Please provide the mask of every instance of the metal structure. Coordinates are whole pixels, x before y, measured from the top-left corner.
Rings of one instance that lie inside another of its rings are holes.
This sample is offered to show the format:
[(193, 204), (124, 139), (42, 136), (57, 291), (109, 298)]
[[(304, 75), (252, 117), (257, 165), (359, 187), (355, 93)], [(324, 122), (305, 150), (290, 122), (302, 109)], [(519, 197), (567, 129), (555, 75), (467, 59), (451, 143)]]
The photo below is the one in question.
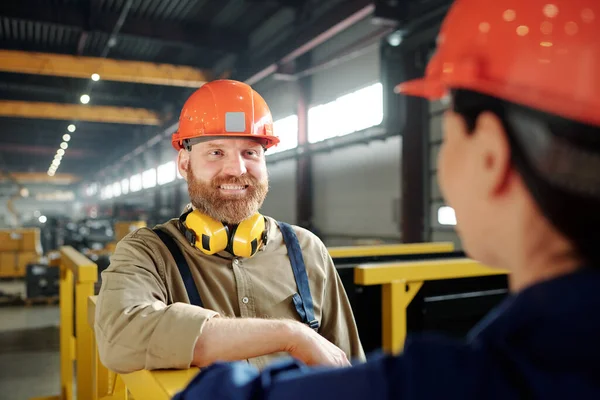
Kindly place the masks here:
[[(242, 80), (255, 80), (280, 62), (291, 63), (298, 57), (368, 12), (371, 2), (364, 0), (333, 0), (326, 2), (291, 0), (268, 1), (142, 0), (23, 0), (2, 2), (0, 6), (0, 122), (0, 169), (12, 172), (46, 172), (52, 161), (51, 148), (58, 149), (64, 134), (71, 135), (69, 146), (56, 173), (74, 173), (90, 180), (106, 166), (116, 162), (176, 123), (179, 108), (187, 96), (205, 81), (226, 76)], [(120, 113), (108, 112), (100, 106), (126, 108)], [(70, 156), (71, 152), (86, 155), (86, 161)], [(80, 97), (86, 93), (90, 101), (82, 105)], [(66, 129), (71, 123), (77, 127), (73, 133)], [(16, 155), (14, 149), (29, 149)]]

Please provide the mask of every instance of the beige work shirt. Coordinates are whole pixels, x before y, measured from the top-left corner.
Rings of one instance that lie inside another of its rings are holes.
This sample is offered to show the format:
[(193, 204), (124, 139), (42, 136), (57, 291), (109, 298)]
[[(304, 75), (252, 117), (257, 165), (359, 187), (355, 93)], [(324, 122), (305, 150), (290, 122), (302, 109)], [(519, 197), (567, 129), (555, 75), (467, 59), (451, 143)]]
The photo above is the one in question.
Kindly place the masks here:
[[(267, 243), (253, 258), (236, 258), (225, 252), (210, 257), (189, 244), (178, 228), (176, 218), (160, 226), (171, 234), (179, 245), (189, 265), (205, 308), (191, 305), (178, 269), (168, 249), (150, 228), (142, 228), (129, 234), (118, 243), (109, 266), (102, 274), (102, 284), (96, 308), (95, 331), (101, 361), (109, 368), (121, 374), (141, 369), (190, 368), (194, 346), (205, 322), (216, 315), (231, 317), (291, 319), (300, 321), (292, 300), (297, 288), (282, 234), (274, 219), (266, 217)], [(301, 247), (314, 304), (315, 316), (320, 323), (318, 332), (345, 352), (350, 359), (365, 359), (351, 308), (340, 278), (324, 244), (310, 231), (294, 226)], [(247, 360), (260, 369), (282, 354), (271, 354)]]

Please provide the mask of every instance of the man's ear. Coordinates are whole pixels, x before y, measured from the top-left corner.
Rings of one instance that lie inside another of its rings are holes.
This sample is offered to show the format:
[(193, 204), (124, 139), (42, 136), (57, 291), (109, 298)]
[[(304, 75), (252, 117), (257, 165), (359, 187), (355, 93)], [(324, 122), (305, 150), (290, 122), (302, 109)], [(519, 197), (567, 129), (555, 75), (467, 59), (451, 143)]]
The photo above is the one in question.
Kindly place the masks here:
[(507, 186), (510, 181), (511, 173), (511, 151), (506, 132), (500, 119), (494, 114), (490, 112), (483, 112), (477, 119), (475, 129), (474, 138), (478, 143), (477, 147), (480, 151), (480, 156), (481, 163), (479, 167), (483, 173), (486, 189), (490, 195), (498, 194), (507, 189)]
[(177, 161), (177, 166), (180, 174), (184, 179), (187, 183), (188, 177), (188, 170), (190, 167), (190, 154), (187, 150), (183, 149), (181, 149), (178, 154)]

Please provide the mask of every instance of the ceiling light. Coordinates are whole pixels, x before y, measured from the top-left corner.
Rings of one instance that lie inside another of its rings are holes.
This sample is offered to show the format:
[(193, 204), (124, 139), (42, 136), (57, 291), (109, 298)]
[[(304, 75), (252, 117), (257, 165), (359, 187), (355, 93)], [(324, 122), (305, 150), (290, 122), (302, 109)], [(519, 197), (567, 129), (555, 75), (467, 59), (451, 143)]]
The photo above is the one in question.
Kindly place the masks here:
[(68, 144), (66, 142), (62, 142), (60, 145), (61, 149), (66, 150), (68, 148)]
[(95, 73), (91, 75), (91, 79), (94, 81), (99, 81), (100, 79), (100, 75), (96, 73)]
[(49, 170), (47, 174), (49, 174), (47, 175), (51, 177), (55, 175), (55, 172), (51, 170), (50, 171)]
[(63, 155), (65, 154), (65, 150), (63, 149), (58, 149), (57, 154), (62, 156)]
[(64, 134), (62, 138), (64, 139), (62, 140), (66, 142), (70, 141), (71, 137), (69, 134)]
[(76, 126), (74, 124), (70, 124), (67, 129), (68, 129), (68, 131), (72, 133), (73, 132), (76, 130)]
[(81, 103), (84, 104), (88, 104), (90, 100), (90, 96), (86, 94), (85, 94), (80, 97), (80, 98)]
[(59, 160), (53, 160), (52, 165), (56, 165), (58, 167), (60, 165), (61, 161)]
[(47, 217), (43, 215), (41, 215), (38, 220), (39, 220), (39, 222), (43, 224), (47, 222)]

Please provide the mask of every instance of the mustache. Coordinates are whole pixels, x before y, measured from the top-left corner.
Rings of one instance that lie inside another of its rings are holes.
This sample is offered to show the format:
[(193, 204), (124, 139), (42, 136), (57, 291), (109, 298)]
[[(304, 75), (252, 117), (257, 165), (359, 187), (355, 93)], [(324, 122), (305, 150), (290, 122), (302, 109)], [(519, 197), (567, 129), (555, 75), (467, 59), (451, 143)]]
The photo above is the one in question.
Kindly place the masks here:
[(257, 179), (251, 176), (243, 176), (239, 177), (233, 176), (225, 176), (221, 177), (215, 177), (211, 182), (213, 187), (216, 188), (222, 185), (228, 184), (235, 185), (252, 186), (256, 186), (260, 183)]

